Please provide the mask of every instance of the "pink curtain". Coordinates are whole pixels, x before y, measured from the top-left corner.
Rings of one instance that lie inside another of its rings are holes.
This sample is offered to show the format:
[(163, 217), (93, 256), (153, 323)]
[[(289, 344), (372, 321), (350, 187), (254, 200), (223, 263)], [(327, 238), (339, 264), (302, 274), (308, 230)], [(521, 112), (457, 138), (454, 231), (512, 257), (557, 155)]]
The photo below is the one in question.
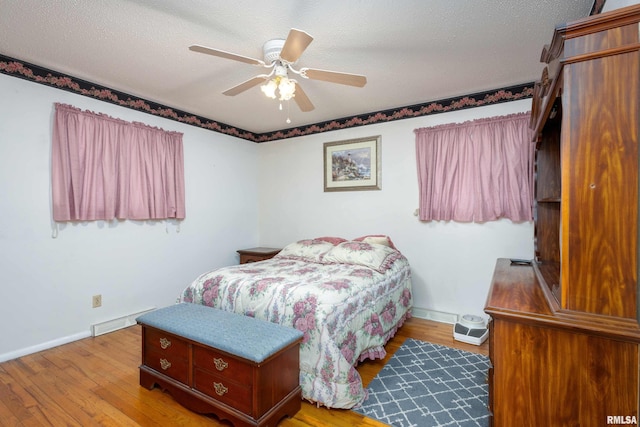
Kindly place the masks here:
[(52, 183), (53, 217), (56, 221), (131, 219), (137, 220), (174, 218), (182, 220), (185, 216), (183, 148), (181, 133), (165, 131), (139, 123), (132, 123), (87, 111), (83, 111), (68, 105), (56, 103), (53, 127), (52, 154)]
[(533, 170), (533, 160), (534, 148), (529, 127), (529, 112), (477, 120), (463, 123), (416, 129), (416, 151), (419, 185), (419, 219), (424, 221), (437, 220), (451, 220), (463, 222), (483, 222), (504, 218), (519, 222), (532, 220)]

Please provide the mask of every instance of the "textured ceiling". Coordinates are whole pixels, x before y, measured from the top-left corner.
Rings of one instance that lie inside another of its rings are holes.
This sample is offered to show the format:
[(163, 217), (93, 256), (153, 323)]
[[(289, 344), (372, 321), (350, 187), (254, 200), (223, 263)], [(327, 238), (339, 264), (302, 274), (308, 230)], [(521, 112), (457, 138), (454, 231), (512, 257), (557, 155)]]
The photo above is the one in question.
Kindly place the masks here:
[[(335, 0), (315, 1), (293, 0), (260, 1), (250, 0), (221, 1), (215, 0), (0, 0), (0, 54), (44, 67), (158, 103), (256, 133), (267, 132), (531, 82), (539, 78), (542, 68), (539, 58), (543, 45), (550, 42), (553, 30), (557, 25), (589, 15), (594, 0)], [(255, 87), (235, 97), (223, 96), (223, 91), (264, 71), (259, 67), (190, 51), (187, 46), (199, 44), (262, 60), (262, 43), (273, 38), (286, 38), (290, 28), (302, 29), (315, 38), (297, 63), (298, 67), (318, 68), (367, 75), (368, 84), (360, 88), (298, 78), (316, 109), (303, 114), (293, 102), (279, 112), (278, 101), (268, 99)], [(288, 114), (292, 123), (285, 123)]]

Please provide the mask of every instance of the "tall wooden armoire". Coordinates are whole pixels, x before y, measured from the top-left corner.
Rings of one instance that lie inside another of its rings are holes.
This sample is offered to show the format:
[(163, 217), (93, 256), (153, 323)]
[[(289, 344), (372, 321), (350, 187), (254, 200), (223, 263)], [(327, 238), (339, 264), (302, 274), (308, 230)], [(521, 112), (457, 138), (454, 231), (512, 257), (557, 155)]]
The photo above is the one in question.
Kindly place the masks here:
[(536, 87), (532, 107), (532, 125), (536, 147), (535, 183), (535, 258), (531, 266), (514, 265), (507, 259), (498, 260), (484, 311), (491, 316), (490, 355), (492, 366), (489, 374), (490, 408), (494, 427), (639, 425), (639, 355), (640, 333), (638, 302), (639, 229), (640, 37), (640, 4), (576, 21), (557, 28), (550, 44), (543, 49), (541, 60), (547, 64)]

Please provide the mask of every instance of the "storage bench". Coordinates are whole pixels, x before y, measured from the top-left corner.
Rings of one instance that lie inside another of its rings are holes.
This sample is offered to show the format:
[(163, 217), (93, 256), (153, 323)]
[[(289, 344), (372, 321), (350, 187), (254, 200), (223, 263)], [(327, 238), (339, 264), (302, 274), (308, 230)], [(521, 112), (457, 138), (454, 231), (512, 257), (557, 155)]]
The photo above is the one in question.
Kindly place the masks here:
[(221, 420), (229, 420), (236, 426), (274, 426), (285, 416), (292, 416), (301, 408), (301, 389), (299, 383), (299, 347), (303, 334), (295, 329), (237, 314), (196, 304), (182, 303), (144, 314), (136, 319), (142, 327), (142, 364), (140, 368), (140, 385), (149, 389), (157, 386), (171, 394), (176, 401), (194, 412), (214, 414)]

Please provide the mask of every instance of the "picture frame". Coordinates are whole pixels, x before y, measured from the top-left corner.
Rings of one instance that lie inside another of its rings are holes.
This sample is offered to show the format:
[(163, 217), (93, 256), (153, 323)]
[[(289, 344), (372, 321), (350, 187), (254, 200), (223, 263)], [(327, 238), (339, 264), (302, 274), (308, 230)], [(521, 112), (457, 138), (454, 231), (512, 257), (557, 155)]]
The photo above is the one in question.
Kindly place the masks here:
[(324, 192), (346, 191), (381, 190), (381, 135), (324, 143)]

